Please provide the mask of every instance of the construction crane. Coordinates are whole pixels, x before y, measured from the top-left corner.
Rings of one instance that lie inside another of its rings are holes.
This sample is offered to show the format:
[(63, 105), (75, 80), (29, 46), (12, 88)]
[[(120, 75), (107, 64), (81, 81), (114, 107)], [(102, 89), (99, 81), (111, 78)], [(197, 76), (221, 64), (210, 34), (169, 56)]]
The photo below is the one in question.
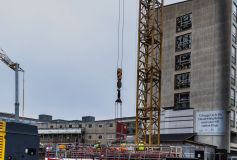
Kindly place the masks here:
[(163, 0), (139, 0), (139, 19), (138, 38), (137, 73), (136, 111), (136, 130), (135, 143), (137, 146), (140, 142), (146, 145), (160, 145), (160, 121), (161, 99), (161, 68), (162, 52), (163, 14)]
[(19, 122), (19, 93), (18, 76), (18, 71), (23, 72), (23, 101), (22, 118), (22, 123), (24, 123), (24, 117), (23, 119), (24, 115), (24, 70), (21, 68), (20, 68), (18, 63), (17, 62), (15, 63), (8, 57), (4, 51), (0, 48), (0, 60), (4, 63), (9, 67), (15, 71), (15, 121), (18, 122)]

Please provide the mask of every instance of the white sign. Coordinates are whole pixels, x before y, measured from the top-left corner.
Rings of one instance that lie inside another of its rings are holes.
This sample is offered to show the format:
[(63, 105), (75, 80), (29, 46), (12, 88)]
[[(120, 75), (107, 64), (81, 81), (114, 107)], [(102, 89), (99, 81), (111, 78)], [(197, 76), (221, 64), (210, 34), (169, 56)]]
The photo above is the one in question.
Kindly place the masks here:
[(221, 111), (216, 111), (200, 112), (196, 112), (196, 131), (198, 135), (225, 135), (225, 111), (223, 110), (219, 110)]
[(50, 129), (46, 130), (38, 130), (38, 134), (68, 134), (68, 133), (72, 134), (81, 133), (81, 129)]

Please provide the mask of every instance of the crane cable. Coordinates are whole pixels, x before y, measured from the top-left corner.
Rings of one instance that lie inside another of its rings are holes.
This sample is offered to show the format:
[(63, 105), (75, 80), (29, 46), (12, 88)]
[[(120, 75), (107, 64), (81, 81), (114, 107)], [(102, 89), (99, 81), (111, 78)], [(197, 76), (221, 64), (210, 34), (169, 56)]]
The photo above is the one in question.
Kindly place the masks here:
[[(120, 113), (120, 118), (122, 118), (122, 102), (120, 98), (120, 90), (122, 83), (121, 84), (122, 74), (122, 70), (123, 54), (123, 41), (124, 25), (124, 0), (123, 1), (122, 16), (123, 16), (122, 19), (122, 37), (121, 42), (122, 40), (121, 51), (121, 68), (119, 68), (120, 52), (120, 19), (121, 21), (120, 17), (121, 5), (120, 7), (121, 1), (119, 0), (119, 9), (118, 26), (118, 49), (117, 66), (117, 78), (118, 82), (117, 83), (118, 99), (116, 100), (115, 107), (115, 121), (118, 117), (119, 119), (119, 111)], [(118, 102), (119, 104), (120, 102), (120, 111), (118, 110), (119, 108)]]
[[(121, 5), (120, 0), (119, 1), (119, 10), (118, 25), (118, 50), (117, 65), (117, 70), (119, 67), (120, 51), (120, 14), (121, 14), (120, 12), (121, 8), (120, 3)], [(123, 40), (124, 26), (124, 0), (123, 1), (123, 7), (122, 9), (123, 13), (122, 11), (123, 16), (122, 23), (123, 21), (122, 26), (122, 34), (121, 38), (122, 36), (121, 42), (122, 40), (121, 51), (121, 68), (122, 70), (123, 55)]]

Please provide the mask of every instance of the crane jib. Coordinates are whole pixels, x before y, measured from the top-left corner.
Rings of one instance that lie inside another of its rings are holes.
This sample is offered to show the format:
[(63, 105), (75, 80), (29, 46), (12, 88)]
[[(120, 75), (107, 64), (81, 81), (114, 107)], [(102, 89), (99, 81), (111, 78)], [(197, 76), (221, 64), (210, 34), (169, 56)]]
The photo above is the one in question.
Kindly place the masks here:
[(5, 62), (6, 60), (11, 66), (12, 62), (12, 61), (7, 58), (5, 58)]

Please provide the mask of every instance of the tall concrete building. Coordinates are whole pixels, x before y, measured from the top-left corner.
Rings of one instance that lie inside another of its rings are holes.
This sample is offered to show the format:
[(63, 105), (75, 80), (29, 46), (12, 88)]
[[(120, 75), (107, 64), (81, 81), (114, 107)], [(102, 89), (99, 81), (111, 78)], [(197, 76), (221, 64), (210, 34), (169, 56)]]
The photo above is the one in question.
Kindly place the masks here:
[(194, 141), (199, 143), (203, 143), (215, 146), (219, 149), (225, 149), (229, 156), (236, 155), (237, 151), (237, 104), (236, 59), (236, 29), (237, 25), (236, 20), (237, 0), (189, 0), (182, 2), (165, 6), (164, 5), (163, 24), (163, 37), (162, 70), (162, 94), (161, 133), (169, 134), (176, 133), (196, 133)]

